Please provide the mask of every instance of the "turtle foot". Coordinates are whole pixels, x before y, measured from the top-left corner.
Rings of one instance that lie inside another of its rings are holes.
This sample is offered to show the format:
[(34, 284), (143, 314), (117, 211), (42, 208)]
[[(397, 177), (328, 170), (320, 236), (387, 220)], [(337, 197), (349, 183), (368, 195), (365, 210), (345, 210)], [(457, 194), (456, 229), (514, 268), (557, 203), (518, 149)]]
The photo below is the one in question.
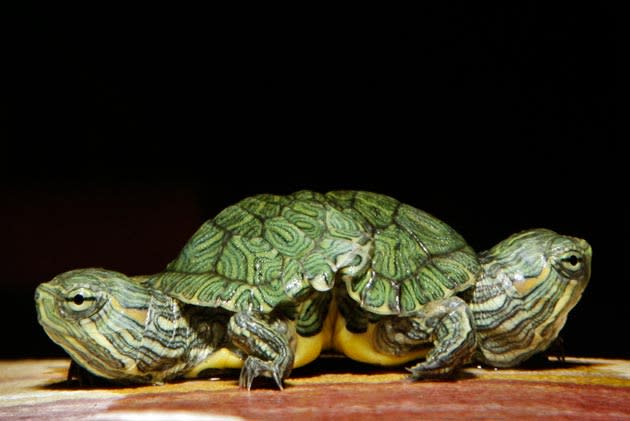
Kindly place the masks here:
[(256, 357), (249, 356), (246, 360), (240, 374), (239, 385), (241, 388), (245, 388), (249, 391), (255, 378), (261, 376), (272, 378), (280, 390), (284, 390), (283, 383), (283, 379), (285, 376), (284, 370), (279, 365), (272, 362), (264, 361)]
[(436, 361), (426, 361), (406, 369), (411, 373), (410, 377), (414, 380), (429, 379), (446, 379), (453, 378), (456, 371), (453, 366), (446, 366)]
[[(413, 379), (447, 378), (452, 376), (457, 369), (470, 361), (477, 346), (475, 330), (472, 321), (472, 315), (469, 308), (464, 301), (457, 297), (452, 297), (436, 302), (429, 306), (425, 318), (419, 317), (415, 326), (420, 331), (414, 335), (419, 337), (421, 333), (432, 336), (433, 348), (427, 355), (426, 360), (408, 369), (412, 374)], [(425, 330), (420, 329), (424, 324)]]
[(228, 328), (232, 343), (247, 355), (241, 371), (239, 383), (240, 387), (250, 390), (254, 379), (260, 376), (272, 378), (280, 389), (284, 389), (282, 382), (289, 375), (293, 366), (295, 345), (296, 341), (295, 332), (286, 320), (269, 315), (256, 313), (238, 312), (231, 317)]

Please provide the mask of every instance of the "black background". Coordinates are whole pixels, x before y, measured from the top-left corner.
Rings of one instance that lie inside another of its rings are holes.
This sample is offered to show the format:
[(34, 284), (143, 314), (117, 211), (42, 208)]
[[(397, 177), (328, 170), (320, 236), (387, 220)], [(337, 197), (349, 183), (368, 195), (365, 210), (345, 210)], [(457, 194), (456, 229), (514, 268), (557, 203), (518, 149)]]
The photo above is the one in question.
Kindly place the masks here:
[(283, 194), (299, 190), (363, 189), (388, 194), (440, 217), (462, 233), (476, 250), (486, 249), (515, 231), (541, 226), (588, 239), (594, 249), (593, 276), (584, 297), (572, 313), (563, 334), (568, 355), (630, 357), (626, 340), (628, 317), (628, 237), (626, 160), (614, 138), (613, 90), (616, 78), (613, 13), (590, 5), (554, 9), (531, 2), (522, 6), (440, 6), (401, 10), (286, 10), (155, 8), (137, 9), (22, 7), (4, 14), (10, 25), (3, 55), (2, 140), (0, 316), (4, 339), (0, 357), (21, 357), (63, 355), (36, 323), (32, 294), (37, 284), (75, 267), (101, 266), (131, 274), (159, 272), (206, 218), (247, 195), (266, 192)]

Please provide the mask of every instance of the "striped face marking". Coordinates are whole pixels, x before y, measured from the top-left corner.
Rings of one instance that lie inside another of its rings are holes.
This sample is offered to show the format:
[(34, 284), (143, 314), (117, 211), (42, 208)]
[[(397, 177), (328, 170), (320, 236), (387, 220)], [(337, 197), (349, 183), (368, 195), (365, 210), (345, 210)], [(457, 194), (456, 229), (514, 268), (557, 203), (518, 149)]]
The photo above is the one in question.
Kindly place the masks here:
[(513, 287), (523, 296), (525, 296), (532, 292), (535, 288), (539, 286), (546, 281), (549, 276), (550, 268), (548, 265), (543, 265), (542, 271), (536, 276), (527, 278), (521, 277), (516, 277), (512, 282)]
[(53, 341), (59, 345), (78, 363), (96, 375), (106, 378), (115, 378), (119, 379), (140, 377), (148, 375), (138, 370), (138, 363), (143, 359), (139, 358), (151, 297), (147, 290), (124, 275), (99, 269), (84, 269), (67, 272), (38, 287), (35, 296), (39, 322)]
[(566, 321), (568, 313), (578, 302), (590, 278), (591, 248), (585, 240), (560, 235), (548, 230), (537, 229), (516, 234), (481, 255), (483, 272), (476, 286), (471, 306), (479, 339), (481, 358), (491, 365), (504, 367), (516, 365), (536, 353), (544, 350), (555, 340)]

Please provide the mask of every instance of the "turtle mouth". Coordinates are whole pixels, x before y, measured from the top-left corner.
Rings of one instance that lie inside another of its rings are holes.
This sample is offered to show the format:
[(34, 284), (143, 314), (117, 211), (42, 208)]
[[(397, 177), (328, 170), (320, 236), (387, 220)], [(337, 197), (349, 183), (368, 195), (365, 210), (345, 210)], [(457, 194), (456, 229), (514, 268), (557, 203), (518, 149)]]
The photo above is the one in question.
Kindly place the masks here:
[(592, 256), (592, 249), (591, 247), (586, 241), (582, 240), (585, 246), (585, 251), (584, 255), (586, 259), (586, 269), (583, 282), (585, 288), (588, 283), (590, 279), (591, 274)]
[(45, 329), (49, 327), (50, 313), (55, 307), (55, 299), (58, 295), (54, 289), (45, 284), (41, 284), (36, 288), (34, 299), (35, 298), (38, 321)]
[(66, 350), (66, 345), (63, 339), (68, 334), (59, 326), (58, 317), (55, 313), (57, 293), (52, 289), (42, 284), (37, 289), (35, 293), (35, 297), (38, 323), (41, 325), (47, 335), (57, 344)]
[(70, 355), (73, 360), (85, 367), (85, 365), (81, 362), (90, 361), (89, 353), (80, 337), (67, 323), (60, 315), (58, 308), (59, 303), (63, 296), (61, 292), (53, 286), (42, 284), (37, 287), (35, 294), (35, 298), (38, 321), (50, 339)]
[(60, 341), (53, 339), (60, 336), (64, 337), (71, 334), (65, 327), (66, 323), (59, 311), (59, 303), (63, 301), (62, 294), (55, 288), (45, 284), (41, 284), (35, 291), (35, 298), (38, 323), (43, 327), (45, 331), (51, 339), (57, 343)]
[(577, 297), (578, 301), (586, 288), (589, 282), (591, 277), (592, 251), (591, 246), (584, 240), (577, 239), (583, 259), (583, 268), (581, 272), (577, 273), (570, 277), (570, 281), (575, 283), (577, 286), (576, 290), (574, 293)]

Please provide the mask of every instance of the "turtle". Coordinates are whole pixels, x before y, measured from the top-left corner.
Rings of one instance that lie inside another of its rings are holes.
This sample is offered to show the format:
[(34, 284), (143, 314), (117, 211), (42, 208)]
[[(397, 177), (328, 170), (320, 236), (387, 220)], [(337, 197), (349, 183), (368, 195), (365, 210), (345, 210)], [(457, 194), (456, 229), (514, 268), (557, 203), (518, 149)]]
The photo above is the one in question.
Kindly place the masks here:
[(451, 377), (463, 366), (475, 361), (494, 367), (512, 367), (545, 350), (557, 339), (570, 311), (580, 299), (590, 278), (592, 250), (587, 241), (540, 228), (518, 232), (478, 255), (456, 231), (440, 219), (386, 195), (363, 191), (332, 191), (324, 194), (306, 190), (287, 195), (259, 194), (229, 206), (201, 226), (164, 270), (153, 275), (133, 276), (99, 268), (76, 269), (61, 274), (37, 287), (35, 297), (38, 319), (48, 336), (68, 353), (75, 364), (95, 376), (119, 382), (160, 384), (178, 378), (195, 378), (217, 369), (240, 369), (239, 386), (249, 390), (256, 377), (269, 377), (281, 389), (293, 369), (311, 362), (323, 353), (336, 352), (363, 363), (385, 366), (406, 366), (413, 380)]

